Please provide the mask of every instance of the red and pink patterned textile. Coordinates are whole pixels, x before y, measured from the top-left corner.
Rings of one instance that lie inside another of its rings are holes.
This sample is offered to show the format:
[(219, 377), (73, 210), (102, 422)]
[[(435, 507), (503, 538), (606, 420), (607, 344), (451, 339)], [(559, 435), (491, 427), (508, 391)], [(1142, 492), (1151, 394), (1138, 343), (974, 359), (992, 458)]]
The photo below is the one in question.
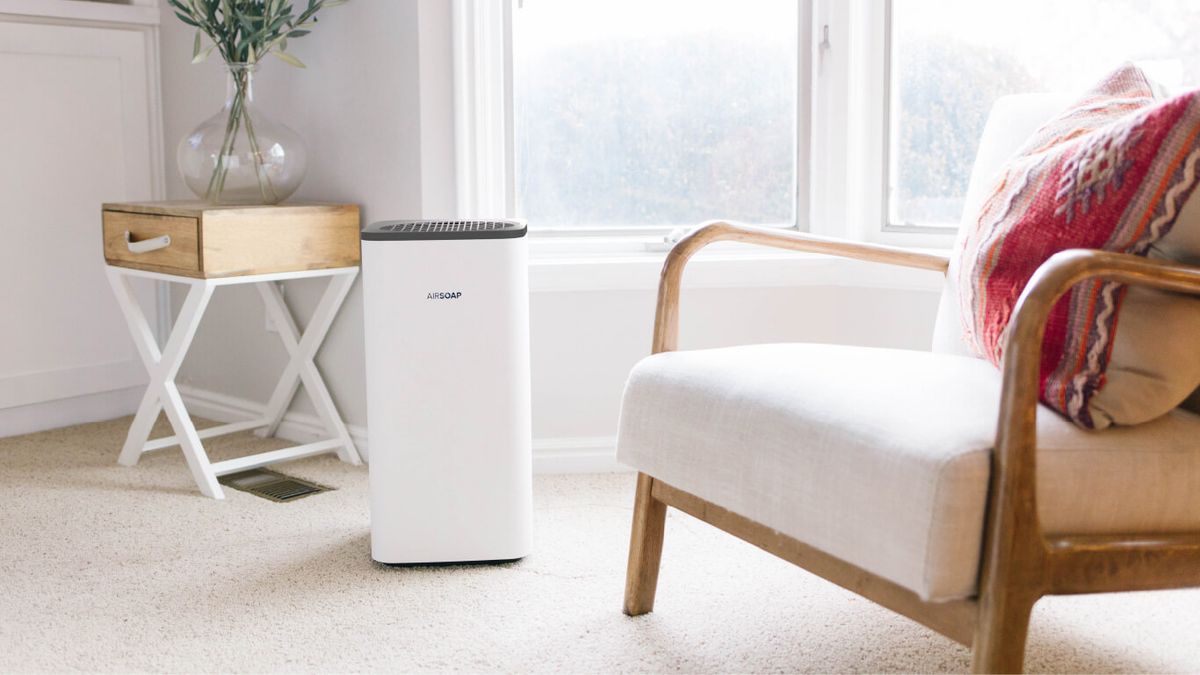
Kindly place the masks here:
[[(960, 242), (957, 279), (966, 343), (976, 354), (998, 365), (1002, 359), (1007, 326), (1019, 296), (1036, 269), (1052, 255), (1065, 249), (1086, 248), (1145, 255), (1153, 244), (1168, 235), (1196, 183), (1200, 146), (1200, 90), (1165, 100), (1155, 100), (1152, 86), (1139, 68), (1129, 64), (1116, 71), (1062, 115), (1043, 126), (1008, 165)], [(1040, 400), (1086, 428), (1095, 426), (1087, 403), (1103, 387), (1126, 288), (1119, 284), (1095, 281), (1079, 284), (1056, 304), (1049, 318), (1041, 362)]]

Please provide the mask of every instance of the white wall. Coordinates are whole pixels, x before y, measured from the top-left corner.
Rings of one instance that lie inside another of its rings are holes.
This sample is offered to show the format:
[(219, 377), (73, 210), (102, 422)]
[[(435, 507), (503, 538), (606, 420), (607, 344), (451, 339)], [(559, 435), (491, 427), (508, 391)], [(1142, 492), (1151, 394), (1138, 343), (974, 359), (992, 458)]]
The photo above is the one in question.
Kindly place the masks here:
[[(392, 218), (448, 216), (454, 202), (452, 167), (445, 161), (453, 155), (449, 4), (441, 1), (356, 0), (329, 12), (312, 35), (293, 42), (292, 49), (310, 67), (299, 72), (273, 60), (262, 68), (256, 88), (264, 108), (299, 131), (310, 143), (311, 166), (298, 198), (353, 201), (362, 205), (365, 221)], [(610, 452), (624, 379), (630, 367), (648, 352), (655, 291), (648, 287), (631, 290), (537, 291), (531, 299), (532, 325), (535, 458), (540, 469), (598, 467)], [(771, 341), (819, 341), (922, 349), (928, 346), (937, 299), (932, 291), (806, 286), (790, 288), (705, 288), (685, 291), (681, 345), (699, 347)], [(226, 289), (218, 293), (180, 377), (181, 385), (264, 402), (286, 360), (275, 335), (265, 331), (260, 302), (253, 291)], [(222, 103), (223, 76), (218, 65), (189, 66), (192, 33), (173, 20), (165, 22), (162, 41), (165, 124), (168, 147)], [(319, 364), (349, 425), (365, 425), (365, 392), (360, 290), (353, 291), (319, 358)], [(286, 297), (303, 322), (315, 304), (320, 282), (296, 282), (287, 287)], [(169, 171), (168, 186), (172, 198), (189, 197), (179, 179)], [(308, 410), (306, 400), (295, 409)]]
[[(364, 221), (422, 216), (416, 32), (417, 2), (404, 1), (357, 0), (323, 14), (312, 36), (292, 41), (290, 48), (308, 67), (300, 71), (271, 58), (264, 62), (255, 81), (256, 99), (267, 113), (297, 130), (308, 141), (310, 158), (307, 178), (294, 199), (341, 201), (361, 204)], [(265, 331), (261, 302), (252, 288), (218, 290), (179, 378), (179, 384), (265, 402), (286, 359), (277, 335)], [(218, 58), (201, 65), (190, 64), (193, 31), (166, 13), (161, 39), (165, 134), (168, 148), (168, 197), (193, 199), (174, 170), (174, 147), (201, 120), (215, 113), (223, 103), (225, 75)], [(361, 286), (355, 285), (326, 342), (318, 362), (348, 422), (365, 422), (361, 317)], [(289, 283), (284, 293), (303, 324), (316, 302), (323, 281)], [(310, 409), (301, 395), (297, 402)]]

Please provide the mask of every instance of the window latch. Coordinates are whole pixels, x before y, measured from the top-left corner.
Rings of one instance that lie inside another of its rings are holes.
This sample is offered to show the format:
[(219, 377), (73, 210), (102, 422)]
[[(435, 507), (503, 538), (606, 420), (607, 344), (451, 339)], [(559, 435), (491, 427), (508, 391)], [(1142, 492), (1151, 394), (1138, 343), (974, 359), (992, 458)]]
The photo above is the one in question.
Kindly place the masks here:
[(668, 251), (685, 236), (695, 228), (679, 226), (674, 228), (668, 233), (664, 235), (660, 241), (647, 242), (644, 246), (646, 251)]

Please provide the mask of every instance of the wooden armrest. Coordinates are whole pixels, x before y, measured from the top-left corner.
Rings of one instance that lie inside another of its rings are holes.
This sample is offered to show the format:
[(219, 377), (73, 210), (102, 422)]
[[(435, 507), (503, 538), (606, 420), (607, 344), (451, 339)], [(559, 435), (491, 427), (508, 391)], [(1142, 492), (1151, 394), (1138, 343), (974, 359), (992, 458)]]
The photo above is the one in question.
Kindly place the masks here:
[(776, 230), (717, 221), (712, 221), (703, 224), (680, 240), (668, 253), (661, 273), (656, 314), (652, 353), (676, 350), (678, 335), (679, 296), (683, 271), (689, 259), (705, 246), (718, 241), (736, 241), (785, 249), (818, 253), (854, 259), (930, 270), (945, 273), (949, 262), (946, 256), (881, 245), (841, 240), (787, 230)]
[[(1002, 389), (991, 475), (980, 586), (980, 596), (1001, 598), (992, 602), (1006, 602), (1017, 591), (1038, 594), (1055, 590), (1029, 570), (1048, 565), (1061, 572), (1057, 582), (1059, 590), (1070, 587), (1062, 579), (1070, 580), (1086, 567), (1099, 564), (1093, 559), (1077, 557), (1077, 551), (1049, 546), (1039, 521), (1036, 494), (1036, 421), (1039, 395), (1041, 354), (1047, 318), (1058, 299), (1078, 282), (1095, 278), (1183, 293), (1200, 294), (1200, 267), (1155, 261), (1132, 255), (1093, 250), (1075, 249), (1057, 253), (1039, 267), (1020, 296), (1009, 324), (1002, 365)], [(1131, 547), (1127, 541), (1120, 544), (1132, 558), (1151, 559), (1171, 547), (1171, 543)], [(1111, 558), (1099, 561), (1109, 571), (1100, 577), (1115, 579), (1118, 566)]]
[(1154, 260), (1134, 255), (1085, 249), (1071, 249), (1055, 254), (1038, 268), (1019, 298), (1009, 325), (1003, 355), (1003, 380), (996, 446), (1001, 470), (1011, 463), (1032, 465), (1035, 437), (1041, 353), (1047, 319), (1057, 300), (1079, 282), (1094, 278), (1182, 293), (1200, 294), (1200, 267)]

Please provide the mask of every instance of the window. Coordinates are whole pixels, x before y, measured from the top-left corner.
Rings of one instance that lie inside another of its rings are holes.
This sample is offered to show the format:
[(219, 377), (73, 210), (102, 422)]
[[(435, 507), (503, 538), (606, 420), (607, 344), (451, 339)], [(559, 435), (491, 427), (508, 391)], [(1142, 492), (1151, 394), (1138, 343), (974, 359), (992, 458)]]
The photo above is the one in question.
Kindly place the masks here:
[(673, 227), (721, 217), (763, 225), (795, 227), (797, 221), (798, 3), (794, 0), (654, 0), (604, 0), (525, 0), (513, 13), (512, 63), (515, 209), (535, 229), (566, 230)]
[(606, 243), (717, 218), (911, 246), (948, 247), (959, 220), (979, 138), (994, 100), (1004, 95), (1029, 92), (1076, 93), (1125, 60), (1136, 60), (1170, 89), (1200, 82), (1200, 43), (1191, 34), (1200, 21), (1200, 3), (1195, 0), (667, 0), (457, 0), (456, 100), (460, 211), (465, 215), (503, 213), (527, 219), (535, 232), (604, 234)]
[(891, 0), (891, 66), (887, 224), (900, 229), (916, 226), (957, 227), (977, 145), (993, 101), (1004, 95), (1028, 92), (1072, 92), (1084, 89), (1124, 60), (1136, 60), (1167, 86), (1176, 87), (1183, 83), (1200, 83), (1200, 41), (1195, 40), (1195, 27), (1200, 24), (1200, 4), (1192, 0), (1013, 0), (1001, 2), (947, 2), (936, 0)]

